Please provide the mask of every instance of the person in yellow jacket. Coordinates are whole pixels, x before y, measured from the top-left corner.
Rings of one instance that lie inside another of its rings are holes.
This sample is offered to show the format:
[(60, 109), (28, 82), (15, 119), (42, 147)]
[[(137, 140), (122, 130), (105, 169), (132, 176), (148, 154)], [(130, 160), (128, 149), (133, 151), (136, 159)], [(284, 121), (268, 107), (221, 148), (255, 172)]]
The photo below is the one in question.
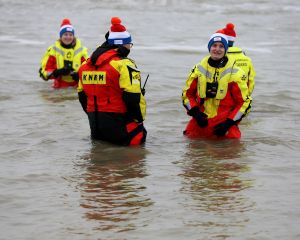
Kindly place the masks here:
[(243, 70), (237, 67), (234, 60), (226, 56), (226, 52), (228, 48), (228, 41), (225, 35), (218, 33), (214, 33), (211, 37), (208, 43), (208, 49), (210, 54), (202, 59), (198, 64), (193, 67), (187, 79), (185, 87), (183, 88), (182, 97), (183, 104), (188, 113), (192, 118), (187, 125), (184, 134), (189, 137), (215, 137), (240, 138), (241, 134), (239, 129), (238, 124), (246, 114), (248, 114), (251, 108), (251, 100), (247, 85), (247, 78)]
[(66, 18), (62, 20), (59, 34), (60, 38), (52, 45), (48, 48), (43, 57), (41, 61), (41, 66), (39, 70), (40, 77), (47, 82), (50, 78), (54, 80), (53, 87), (56, 88), (77, 87), (78, 79), (78, 70), (82, 63), (87, 60), (88, 56), (88, 52), (86, 47), (82, 46), (80, 39), (76, 38), (74, 28), (71, 23), (69, 19)]
[(256, 73), (252, 61), (250, 57), (246, 55), (240, 47), (235, 47), (233, 46), (236, 36), (235, 28), (234, 24), (230, 23), (227, 23), (225, 27), (225, 28), (218, 30), (217, 33), (221, 33), (227, 36), (228, 40), (228, 45), (229, 47), (227, 52), (227, 56), (233, 58), (236, 62), (236, 66), (240, 67), (246, 74), (247, 78), (247, 83), (249, 91), (249, 94), (252, 95), (255, 85), (255, 79)]
[(91, 139), (102, 140), (121, 145), (138, 145), (145, 142), (147, 133), (143, 123), (145, 119), (146, 111), (146, 102), (141, 89), (141, 79), (140, 72), (137, 68), (135, 62), (127, 57), (133, 44), (132, 43), (131, 35), (121, 23), (121, 20), (117, 17), (112, 17), (111, 22), (112, 26), (106, 36), (106, 41), (94, 51), (90, 58), (79, 69), (78, 97), (83, 109), (87, 114), (91, 131)]

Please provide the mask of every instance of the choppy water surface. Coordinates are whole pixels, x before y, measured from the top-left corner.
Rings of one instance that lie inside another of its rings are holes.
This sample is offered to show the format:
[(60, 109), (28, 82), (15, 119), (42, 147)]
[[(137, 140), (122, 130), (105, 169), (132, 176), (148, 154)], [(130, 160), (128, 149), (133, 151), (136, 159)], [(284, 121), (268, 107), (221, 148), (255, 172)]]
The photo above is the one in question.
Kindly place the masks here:
[[(201, 239), (283, 239), (292, 240), (300, 238), (299, 224), (300, 220), (299, 107), (298, 54), (299, 28), (297, 24), (300, 12), (300, 3), (291, 0), (277, 1), (188, 1), (135, 1), (131, 0), (115, 1), (40, 1), (34, 0), (29, 2), (0, 0), (1, 85), (0, 92), (1, 139), (0, 150), (1, 157), (0, 178), (0, 239)], [(77, 100), (76, 92), (72, 89), (53, 91), (50, 85), (38, 78), (39, 61), (46, 48), (57, 39), (61, 18), (70, 17), (76, 32), (91, 53), (96, 46), (102, 42), (112, 16), (120, 16), (133, 36), (134, 44), (131, 55), (136, 61), (144, 77), (150, 74), (147, 89), (148, 116), (145, 124), (149, 133), (146, 146), (132, 148), (120, 147), (90, 140), (88, 121)], [(253, 112), (240, 124), (243, 135), (240, 140), (189, 140), (181, 135), (188, 119), (181, 104), (181, 91), (190, 68), (207, 53), (206, 44), (210, 35), (229, 21), (235, 22), (238, 36), (236, 44), (242, 47), (253, 60), (257, 71), (256, 86), (253, 96)]]

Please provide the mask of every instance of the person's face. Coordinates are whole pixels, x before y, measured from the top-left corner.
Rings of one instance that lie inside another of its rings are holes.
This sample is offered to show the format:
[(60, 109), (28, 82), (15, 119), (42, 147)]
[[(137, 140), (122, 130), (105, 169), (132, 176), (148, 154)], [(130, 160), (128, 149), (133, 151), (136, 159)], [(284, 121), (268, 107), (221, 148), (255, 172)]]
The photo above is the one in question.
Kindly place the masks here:
[(61, 40), (65, 45), (68, 45), (72, 43), (74, 39), (74, 37), (73, 33), (69, 32), (66, 32), (62, 35)]
[(225, 53), (225, 49), (223, 43), (219, 42), (214, 42), (216, 43), (213, 43), (210, 49), (210, 54), (212, 59), (214, 60), (218, 60), (222, 58), (223, 56), (224, 58)]

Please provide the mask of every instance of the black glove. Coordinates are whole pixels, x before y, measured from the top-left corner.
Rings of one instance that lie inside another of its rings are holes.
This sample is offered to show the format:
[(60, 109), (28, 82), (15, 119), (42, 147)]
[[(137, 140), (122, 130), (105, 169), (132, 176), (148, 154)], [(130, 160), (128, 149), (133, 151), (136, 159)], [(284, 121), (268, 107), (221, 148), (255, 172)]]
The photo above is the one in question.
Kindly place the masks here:
[(141, 92), (144, 97), (146, 91), (144, 87), (142, 90), (141, 88)]
[(80, 91), (82, 92), (78, 92), (78, 96), (80, 104), (81, 104), (82, 108), (86, 114), (87, 112), (87, 96), (84, 91)]
[(215, 135), (220, 137), (225, 135), (230, 128), (231, 127), (237, 123), (231, 119), (226, 119), (225, 121), (218, 124), (214, 127), (214, 131), (213, 132)]
[(79, 74), (76, 72), (72, 72), (71, 75), (73, 80), (77, 82), (79, 81)]
[(188, 113), (188, 114), (192, 116), (196, 119), (197, 123), (200, 126), (198, 127), (205, 128), (208, 124), (208, 122), (207, 115), (199, 110), (198, 107), (193, 107), (195, 108), (190, 109)]
[(71, 69), (65, 68), (59, 68), (61, 69), (57, 69), (53, 71), (52, 75), (56, 78), (60, 76), (70, 75), (69, 74), (71, 73)]
[(42, 68), (40, 68), (39, 71), (40, 76), (43, 80), (47, 81), (48, 79), (44, 77), (44, 75), (42, 73)]

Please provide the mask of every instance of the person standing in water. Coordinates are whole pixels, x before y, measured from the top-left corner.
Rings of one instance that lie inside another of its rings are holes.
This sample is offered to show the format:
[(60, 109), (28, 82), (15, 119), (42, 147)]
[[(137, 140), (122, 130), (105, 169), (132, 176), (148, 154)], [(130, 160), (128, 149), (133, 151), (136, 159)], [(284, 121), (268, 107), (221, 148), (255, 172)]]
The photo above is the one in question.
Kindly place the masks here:
[(53, 88), (77, 87), (78, 79), (78, 70), (82, 63), (87, 60), (88, 56), (88, 52), (86, 47), (82, 46), (80, 39), (75, 37), (75, 31), (69, 19), (66, 18), (62, 20), (59, 34), (60, 38), (52, 45), (48, 48), (43, 57), (41, 61), (41, 66), (39, 70), (40, 76), (43, 80), (47, 81), (50, 79), (54, 80), (53, 84)]
[(88, 117), (92, 139), (102, 140), (121, 145), (138, 145), (145, 142), (147, 133), (143, 123), (145, 119), (146, 109), (146, 102), (141, 90), (141, 79), (140, 72), (137, 68), (135, 62), (127, 57), (129, 54), (133, 45), (131, 35), (121, 23), (120, 18), (114, 16), (111, 20), (111, 26), (110, 30), (106, 35), (106, 41), (94, 51), (90, 58), (79, 68), (79, 79), (78, 90), (79, 100)]
[(237, 125), (247, 113), (248, 114), (251, 108), (251, 98), (249, 95), (246, 79), (244, 71), (237, 67), (234, 61), (226, 55), (228, 48), (228, 41), (226, 35), (219, 33), (215, 33), (210, 38), (208, 44), (209, 55), (205, 57), (196, 65), (192, 69), (186, 81), (186, 85), (183, 89), (182, 96), (183, 105), (187, 111), (187, 114), (192, 117), (186, 127), (184, 134), (189, 137), (212, 137), (241, 138), (241, 133)]

